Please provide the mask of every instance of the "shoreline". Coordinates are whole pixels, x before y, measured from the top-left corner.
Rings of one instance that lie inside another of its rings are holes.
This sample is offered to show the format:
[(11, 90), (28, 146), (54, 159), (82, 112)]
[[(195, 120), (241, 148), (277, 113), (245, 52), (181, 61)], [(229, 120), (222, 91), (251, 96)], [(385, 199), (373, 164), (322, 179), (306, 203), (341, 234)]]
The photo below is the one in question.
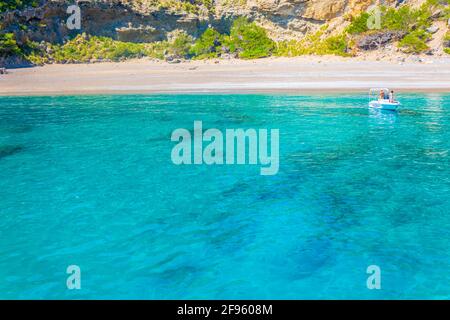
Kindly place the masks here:
[[(299, 96), (320, 95), (322, 96), (339, 94), (346, 95), (355, 94), (357, 93), (366, 96), (369, 90), (359, 89), (350, 90), (334, 88), (335, 89), (329, 89), (303, 90), (299, 89), (281, 90), (271, 90), (267, 89), (263, 90), (216, 91), (153, 91), (155, 92), (138, 90), (134, 91), (130, 90), (124, 91), (109, 91), (105, 90), (99, 91), (63, 91), (29, 92), (6, 94), (0, 93), (0, 97), (13, 97), (20, 98), (35, 97), (88, 96), (99, 96), (103, 95), (108, 96), (135, 95), (145, 95), (149, 96), (166, 95), (212, 95), (210, 96), (219, 95), (286, 95)], [(419, 93), (424, 94), (428, 93), (445, 94), (450, 94), (450, 89), (428, 88), (417, 88), (401, 89), (397, 88), (396, 93), (412, 93), (410, 94)]]
[(118, 94), (299, 94), (353, 93), (357, 92), (366, 93), (370, 87), (387, 87), (399, 92), (450, 92), (450, 57), (431, 58), (416, 63), (404, 62), (363, 60), (330, 56), (304, 56), (291, 58), (267, 58), (255, 60), (207, 60), (187, 61), (175, 64), (144, 59), (132, 60), (117, 63), (107, 62), (88, 64), (58, 64), (27, 68), (9, 69), (8, 74), (0, 75), (0, 96), (28, 96)]

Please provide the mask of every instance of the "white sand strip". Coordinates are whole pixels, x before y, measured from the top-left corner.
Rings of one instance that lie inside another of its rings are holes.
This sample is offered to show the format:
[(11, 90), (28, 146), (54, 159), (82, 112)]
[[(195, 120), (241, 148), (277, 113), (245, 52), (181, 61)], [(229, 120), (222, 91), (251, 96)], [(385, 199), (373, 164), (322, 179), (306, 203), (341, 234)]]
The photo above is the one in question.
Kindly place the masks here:
[(225, 60), (218, 63), (211, 61), (193, 61), (177, 64), (170, 64), (162, 62), (155, 62), (143, 59), (120, 63), (75, 64), (69, 65), (51, 65), (40, 67), (9, 70), (9, 74), (0, 76), (0, 95), (30, 95), (116, 93), (238, 93), (265, 92), (288, 92), (292, 93), (313, 92), (364, 92), (371, 87), (387, 87), (403, 91), (430, 91), (450, 92), (450, 58), (428, 59), (421, 63), (402, 63), (371, 61), (362, 61), (350, 58), (328, 57), (300, 57), (298, 58), (272, 58), (248, 61), (236, 60)]

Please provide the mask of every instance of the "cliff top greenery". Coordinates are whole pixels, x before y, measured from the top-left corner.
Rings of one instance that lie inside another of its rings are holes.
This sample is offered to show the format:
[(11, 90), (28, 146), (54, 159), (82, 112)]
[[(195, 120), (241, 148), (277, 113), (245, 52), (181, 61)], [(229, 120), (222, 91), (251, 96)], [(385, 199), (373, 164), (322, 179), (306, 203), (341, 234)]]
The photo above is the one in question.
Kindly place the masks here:
[[(147, 8), (148, 9), (164, 9), (175, 12), (198, 13), (201, 7), (205, 8), (208, 11), (214, 11), (214, 0), (121, 0), (121, 2), (137, 9)], [(0, 3), (0, 12), (4, 12), (9, 10), (22, 9), (29, 6), (37, 7), (42, 0), (2, 0)]]
[(206, 12), (214, 12), (214, 0), (120, 0), (125, 4), (129, 5), (138, 11), (150, 11), (154, 9), (158, 10), (161, 9), (176, 13), (191, 13), (196, 14), (200, 13), (202, 8), (206, 10)]
[(24, 8), (28, 6), (36, 7), (40, 4), (38, 0), (3, 0), (1, 1), (0, 2), (0, 12), (4, 12), (10, 10), (20, 9)]

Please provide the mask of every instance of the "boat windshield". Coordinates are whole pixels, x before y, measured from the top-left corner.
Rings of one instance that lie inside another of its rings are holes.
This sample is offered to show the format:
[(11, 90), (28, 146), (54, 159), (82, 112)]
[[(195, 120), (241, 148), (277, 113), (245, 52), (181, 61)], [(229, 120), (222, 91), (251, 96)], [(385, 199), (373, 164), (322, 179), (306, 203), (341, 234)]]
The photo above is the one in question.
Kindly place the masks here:
[(380, 99), (389, 99), (389, 89), (387, 88), (371, 88), (369, 92), (369, 97), (373, 97), (375, 94), (375, 98)]

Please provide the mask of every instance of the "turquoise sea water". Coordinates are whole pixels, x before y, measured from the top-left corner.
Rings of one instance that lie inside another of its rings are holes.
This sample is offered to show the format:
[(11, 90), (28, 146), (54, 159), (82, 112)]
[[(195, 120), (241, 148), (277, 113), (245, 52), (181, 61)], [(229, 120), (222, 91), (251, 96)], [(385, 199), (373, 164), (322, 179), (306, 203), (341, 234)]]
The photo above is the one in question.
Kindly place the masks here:
[[(100, 298), (187, 299), (282, 298), (328, 299), (345, 298), (368, 299), (450, 298), (450, 94), (403, 94), (400, 98), (404, 106), (400, 112), (376, 112), (367, 108), (367, 97), (355, 95), (326, 96), (258, 95), (148, 95), (56, 97), (0, 97), (0, 298), (52, 298), (59, 299)], [(278, 175), (261, 177), (258, 166), (243, 165), (211, 166), (174, 166), (171, 161), (171, 132), (179, 127), (192, 130), (194, 120), (202, 120), (204, 128), (280, 128), (280, 167)], [(81, 290), (67, 290), (66, 285), (66, 267), (73, 264), (81, 267)], [(381, 268), (381, 290), (368, 290), (366, 268), (373, 263)]]

